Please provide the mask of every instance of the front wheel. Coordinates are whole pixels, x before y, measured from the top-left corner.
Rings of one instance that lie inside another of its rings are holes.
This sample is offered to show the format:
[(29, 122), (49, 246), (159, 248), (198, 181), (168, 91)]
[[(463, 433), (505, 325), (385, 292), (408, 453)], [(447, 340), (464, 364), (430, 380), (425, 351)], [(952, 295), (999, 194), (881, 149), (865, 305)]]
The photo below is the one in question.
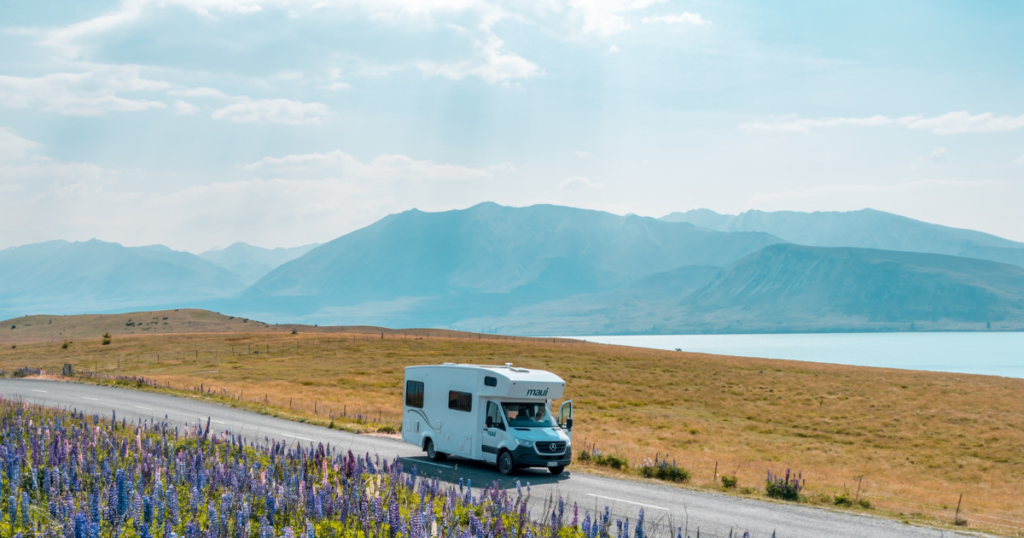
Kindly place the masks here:
[(514, 461), (511, 453), (507, 451), (502, 451), (498, 458), (498, 468), (500, 473), (507, 476), (514, 474), (515, 468)]
[(430, 460), (439, 462), (447, 459), (447, 454), (435, 450), (434, 442), (428, 438), (426, 446), (427, 455)]
[(555, 467), (549, 467), (548, 469), (550, 473), (554, 475), (558, 475), (562, 473), (566, 467), (562, 466), (557, 466)]

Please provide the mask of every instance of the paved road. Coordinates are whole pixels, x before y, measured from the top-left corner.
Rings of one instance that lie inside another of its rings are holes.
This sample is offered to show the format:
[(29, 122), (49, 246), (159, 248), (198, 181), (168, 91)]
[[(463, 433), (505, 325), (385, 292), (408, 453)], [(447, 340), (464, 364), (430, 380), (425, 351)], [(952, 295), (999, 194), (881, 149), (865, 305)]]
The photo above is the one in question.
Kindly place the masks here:
[(80, 410), (86, 413), (108, 416), (115, 410), (119, 419), (156, 418), (180, 425), (211, 419), (213, 426), (254, 439), (267, 438), (301, 443), (322, 442), (358, 453), (376, 453), (384, 457), (403, 457), (406, 470), (416, 466), (421, 475), (437, 475), (446, 480), (457, 482), (460, 477), (469, 478), (477, 488), (498, 481), (501, 486), (514, 488), (517, 479), (531, 485), (535, 503), (531, 510), (534, 519), (542, 519), (545, 501), (560, 495), (580, 506), (581, 517), (585, 509), (595, 512), (609, 505), (615, 517), (636, 519), (638, 509), (644, 508), (647, 521), (687, 528), (687, 537), (712, 537), (742, 536), (745, 530), (754, 538), (776, 536), (780, 538), (865, 538), (870, 537), (933, 538), (957, 535), (950, 532), (910, 526), (887, 520), (801, 506), (783, 505), (644, 482), (612, 479), (568, 471), (555, 478), (544, 470), (522, 472), (515, 478), (502, 477), (493, 466), (452, 458), (443, 464), (428, 461), (418, 448), (393, 439), (352, 434), (265, 416), (218, 405), (165, 395), (107, 387), (36, 380), (0, 379), (0, 390), (5, 398), (21, 398), (28, 402)]

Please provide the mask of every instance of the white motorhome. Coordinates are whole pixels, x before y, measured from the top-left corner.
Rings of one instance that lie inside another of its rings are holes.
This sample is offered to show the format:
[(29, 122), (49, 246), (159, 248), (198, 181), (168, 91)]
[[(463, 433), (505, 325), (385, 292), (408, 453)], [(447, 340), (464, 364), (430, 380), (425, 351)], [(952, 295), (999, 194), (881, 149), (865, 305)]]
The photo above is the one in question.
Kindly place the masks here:
[(444, 460), (448, 455), (495, 463), (502, 474), (510, 474), (520, 467), (546, 467), (553, 474), (560, 474), (571, 461), (572, 401), (562, 403), (556, 418), (552, 416), (551, 403), (564, 395), (565, 381), (550, 372), (513, 367), (510, 362), (504, 366), (487, 366), (446, 363), (442, 365), (406, 367), (405, 372), (405, 399), (402, 435), (404, 441), (419, 446), (435, 461)]

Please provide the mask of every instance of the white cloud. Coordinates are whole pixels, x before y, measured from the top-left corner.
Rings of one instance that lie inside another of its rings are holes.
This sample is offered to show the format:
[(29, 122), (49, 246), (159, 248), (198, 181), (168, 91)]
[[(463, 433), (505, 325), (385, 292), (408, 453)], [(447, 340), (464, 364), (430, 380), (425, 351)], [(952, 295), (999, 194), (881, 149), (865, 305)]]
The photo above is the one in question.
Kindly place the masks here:
[(897, 121), (902, 125), (912, 129), (920, 129), (929, 130), (936, 134), (956, 134), (972, 132), (994, 132), (1014, 130), (1024, 128), (1024, 114), (1015, 117), (1009, 116), (996, 116), (991, 113), (972, 115), (965, 111), (959, 111), (932, 118), (924, 118), (917, 116), (901, 118)]
[(616, 53), (621, 51), (621, 50), (618, 46), (613, 44), (609, 47), (608, 52), (611, 53)]
[(46, 35), (41, 44), (51, 47), (69, 58), (78, 58), (82, 52), (82, 46), (79, 42), (83, 39), (96, 36), (138, 20), (142, 12), (142, 5), (137, 2), (129, 2), (124, 9), (111, 12), (77, 23), (51, 30)]
[(182, 100), (176, 100), (174, 104), (174, 109), (176, 114), (181, 115), (189, 115), (197, 113), (200, 109), (199, 107), (190, 103), (186, 102)]
[(937, 147), (932, 150), (929, 154), (926, 159), (933, 162), (940, 162), (944, 160), (948, 152), (947, 148)]
[(176, 88), (168, 91), (167, 93), (172, 96), (178, 97), (201, 98), (215, 98), (228, 99), (230, 96), (219, 90), (213, 88), (203, 87), (198, 87), (196, 88)]
[(590, 153), (586, 151), (580, 150), (576, 150), (573, 152), (576, 157), (581, 158), (586, 158), (590, 157)]
[(862, 118), (848, 118), (838, 117), (818, 119), (797, 119), (772, 123), (752, 122), (741, 124), (738, 129), (745, 131), (770, 131), (793, 132), (809, 132), (812, 128), (843, 126), (879, 126), (892, 125), (894, 120), (885, 116), (877, 115), (872, 117)]
[(680, 14), (672, 14), (657, 16), (651, 16), (643, 17), (641, 21), (648, 24), (655, 23), (661, 23), (673, 25), (685, 25), (696, 26), (711, 25), (711, 22), (703, 19), (701, 15), (697, 13), (684, 12)]
[(441, 64), (428, 61), (419, 62), (417, 66), (422, 73), (427, 76), (441, 76), (454, 80), (460, 80), (470, 76), (477, 76), (490, 83), (501, 82), (506, 82), (512, 79), (524, 79), (543, 75), (543, 71), (534, 63), (515, 54), (504, 51), (503, 41), (494, 36), (489, 36), (486, 41), (480, 41), (476, 43), (477, 51), (473, 59), (455, 63)]
[(937, 117), (927, 118), (920, 116), (905, 116), (896, 118), (880, 115), (862, 118), (835, 117), (818, 119), (795, 119), (791, 116), (777, 122), (765, 123), (756, 121), (740, 124), (739, 129), (745, 131), (808, 132), (816, 128), (844, 126), (870, 127), (887, 126), (898, 126), (913, 129), (928, 130), (935, 134), (943, 135), (976, 132), (993, 132), (1006, 131), (1024, 128), (1024, 116), (996, 116), (990, 112), (974, 115), (962, 111), (948, 113)]
[(128, 99), (117, 95), (124, 92), (149, 92), (165, 90), (170, 86), (167, 82), (147, 80), (140, 77), (138, 68), (127, 66), (93, 66), (94, 70), (82, 73), (54, 73), (35, 78), (0, 75), (0, 103), (10, 108), (24, 108), (37, 107), (43, 110), (68, 115), (94, 116), (110, 112), (129, 112), (167, 107), (163, 102), (141, 99)]
[(4, 127), (0, 127), (0, 162), (4, 161), (17, 160), (25, 158), (42, 148), (42, 145), (34, 141), (23, 138), (17, 135), (13, 129)]
[[(436, 164), (429, 160), (416, 160), (404, 155), (381, 155), (365, 163), (340, 150), (336, 150), (326, 153), (316, 153), (286, 156), (278, 158), (268, 157), (256, 162), (243, 166), (243, 170), (252, 171), (268, 169), (273, 173), (305, 174), (312, 173), (328, 174), (346, 177), (376, 179), (451, 180), (471, 180), (489, 177), (491, 173), (487, 170), (447, 164)], [(499, 170), (506, 165), (502, 164), (493, 169)]]
[(23, 190), (23, 186), (19, 184), (13, 183), (0, 183), (0, 193), (12, 193), (17, 192)]
[(215, 119), (223, 119), (241, 123), (248, 122), (266, 121), (290, 124), (306, 124), (319, 123), (322, 117), (331, 113), (327, 105), (320, 103), (305, 103), (282, 98), (274, 99), (253, 99), (246, 97), (241, 97), (234, 103), (214, 111), (211, 116)]
[(580, 32), (585, 35), (593, 35), (605, 37), (623, 32), (631, 27), (622, 14), (629, 12), (642, 10), (652, 5), (668, 1), (666, 0), (569, 0), (568, 7), (581, 19)]
[(339, 91), (346, 90), (350, 89), (350, 84), (345, 82), (335, 82), (330, 85), (327, 89), (334, 91)]
[(565, 190), (577, 190), (592, 189), (599, 190), (603, 189), (603, 184), (592, 182), (588, 178), (581, 176), (574, 176), (565, 180), (560, 183), (560, 189)]

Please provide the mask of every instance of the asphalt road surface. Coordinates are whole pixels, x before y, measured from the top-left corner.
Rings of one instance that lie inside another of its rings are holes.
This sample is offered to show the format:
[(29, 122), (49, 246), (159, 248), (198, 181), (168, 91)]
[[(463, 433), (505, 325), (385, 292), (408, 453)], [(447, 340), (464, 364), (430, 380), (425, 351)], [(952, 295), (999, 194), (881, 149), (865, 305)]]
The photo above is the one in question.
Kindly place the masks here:
[(37, 380), (0, 379), (0, 391), (4, 398), (22, 399), (26, 402), (73, 409), (108, 417), (116, 410), (117, 417), (134, 421), (143, 418), (163, 419), (174, 425), (211, 421), (213, 431), (228, 430), (261, 441), (267, 438), (297, 443), (320, 442), (359, 454), (378, 454), (382, 457), (402, 457), (407, 471), (416, 465), (420, 476), (438, 476), (447, 481), (458, 482), (459, 478), (470, 479), (474, 487), (490, 486), (496, 481), (503, 487), (514, 488), (517, 480), (531, 485), (533, 504), (531, 514), (534, 519), (544, 519), (544, 508), (549, 499), (564, 496), (569, 506), (574, 502), (579, 505), (581, 519), (585, 510), (595, 513), (609, 506), (614, 517), (635, 521), (640, 508), (644, 508), (646, 521), (661, 525), (657, 534), (665, 537), (669, 528), (684, 527), (686, 537), (705, 537), (741, 537), (746, 530), (755, 538), (824, 538), (863, 538), (870, 537), (933, 538), (958, 535), (952, 532), (912, 526), (889, 520), (810, 507), (786, 505), (689, 490), (646, 482), (611, 479), (573, 471), (571, 466), (561, 476), (552, 476), (545, 470), (523, 470), (515, 477), (502, 477), (492, 465), (451, 458), (442, 464), (429, 461), (418, 448), (395, 439), (353, 434), (261, 415), (215, 404), (159, 394), (108, 387)]

